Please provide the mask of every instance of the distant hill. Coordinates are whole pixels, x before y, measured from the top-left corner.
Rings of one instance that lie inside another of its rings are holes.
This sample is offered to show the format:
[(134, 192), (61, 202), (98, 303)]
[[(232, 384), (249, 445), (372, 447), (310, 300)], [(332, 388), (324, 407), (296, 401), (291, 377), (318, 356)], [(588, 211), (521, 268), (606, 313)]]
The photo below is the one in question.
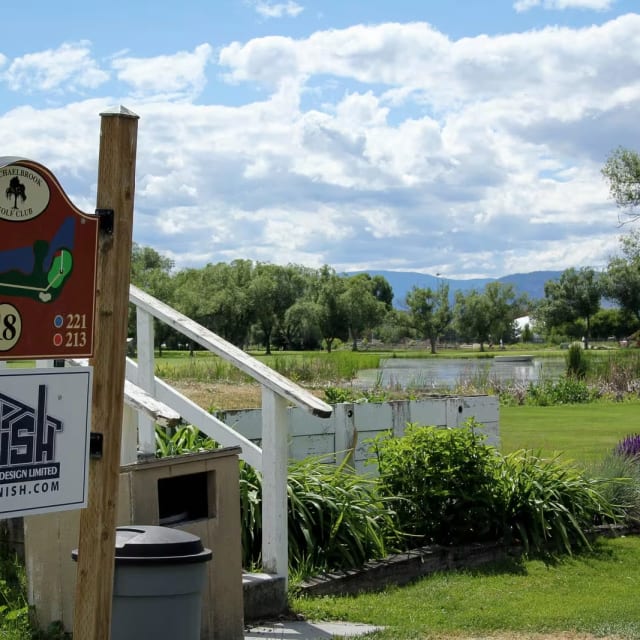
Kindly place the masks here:
[(370, 276), (381, 275), (387, 280), (393, 289), (394, 295), (393, 303), (396, 308), (404, 308), (407, 293), (414, 287), (435, 289), (442, 283), (448, 283), (452, 299), (458, 289), (465, 292), (475, 289), (481, 291), (490, 282), (499, 282), (513, 285), (517, 294), (527, 294), (531, 299), (536, 300), (544, 297), (544, 285), (547, 281), (559, 278), (563, 271), (535, 271), (530, 273), (506, 275), (500, 278), (465, 279), (453, 279), (415, 272), (404, 272), (380, 270), (348, 272), (349, 276), (367, 272)]

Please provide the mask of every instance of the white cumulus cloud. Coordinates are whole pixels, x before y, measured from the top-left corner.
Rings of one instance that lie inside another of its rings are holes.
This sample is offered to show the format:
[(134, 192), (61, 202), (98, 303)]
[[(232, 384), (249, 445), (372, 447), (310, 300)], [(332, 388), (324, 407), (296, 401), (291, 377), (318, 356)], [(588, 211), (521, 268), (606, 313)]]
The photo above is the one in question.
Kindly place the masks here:
[(258, 14), (265, 18), (297, 17), (305, 8), (292, 0), (288, 0), (287, 2), (274, 2), (267, 0), (254, 0), (253, 5)]
[(13, 59), (5, 72), (0, 75), (11, 90), (29, 93), (40, 91), (74, 92), (94, 89), (108, 81), (110, 75), (100, 68), (96, 61), (91, 57), (91, 50), (89, 41), (82, 41), (77, 43), (66, 43), (57, 48), (28, 54)]
[(205, 70), (212, 57), (212, 47), (208, 44), (200, 44), (192, 52), (181, 51), (171, 55), (165, 55), (147, 58), (119, 57), (113, 60), (112, 65), (117, 73), (118, 79), (130, 85), (135, 93), (139, 94), (196, 95), (201, 91), (206, 82)]
[(578, 9), (585, 9), (599, 11), (605, 11), (610, 9), (615, 0), (517, 0), (514, 4), (514, 9), (518, 12), (524, 12), (539, 6), (544, 9), (553, 10)]

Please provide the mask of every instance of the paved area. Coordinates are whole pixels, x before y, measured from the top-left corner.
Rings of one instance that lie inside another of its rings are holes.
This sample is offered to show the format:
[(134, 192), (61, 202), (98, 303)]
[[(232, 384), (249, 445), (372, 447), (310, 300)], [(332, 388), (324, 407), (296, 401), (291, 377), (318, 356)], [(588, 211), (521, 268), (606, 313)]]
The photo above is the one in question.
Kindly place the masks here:
[(352, 638), (361, 637), (381, 629), (371, 625), (353, 623), (331, 622), (286, 621), (282, 622), (266, 623), (249, 628), (245, 631), (244, 640), (272, 639), (283, 640), (318, 640), (338, 638)]

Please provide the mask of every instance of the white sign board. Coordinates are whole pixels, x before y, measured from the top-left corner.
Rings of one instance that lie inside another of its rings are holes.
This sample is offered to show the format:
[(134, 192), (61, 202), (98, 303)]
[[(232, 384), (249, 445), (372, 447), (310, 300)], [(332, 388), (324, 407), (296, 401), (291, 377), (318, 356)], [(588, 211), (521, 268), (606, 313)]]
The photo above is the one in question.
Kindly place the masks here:
[(92, 373), (90, 366), (77, 368), (7, 369), (0, 371), (0, 517), (14, 517), (87, 507)]

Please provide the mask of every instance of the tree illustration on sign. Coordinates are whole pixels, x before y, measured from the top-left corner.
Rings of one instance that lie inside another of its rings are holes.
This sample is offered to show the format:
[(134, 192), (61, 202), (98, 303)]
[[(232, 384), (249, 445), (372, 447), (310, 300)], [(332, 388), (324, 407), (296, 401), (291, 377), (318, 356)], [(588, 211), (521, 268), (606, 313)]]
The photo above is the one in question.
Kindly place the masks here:
[(12, 208), (18, 209), (17, 202), (20, 197), (23, 203), (27, 198), (24, 184), (20, 183), (18, 177), (13, 177), (10, 181), (9, 186), (6, 190), (6, 199), (14, 198), (14, 203)]

